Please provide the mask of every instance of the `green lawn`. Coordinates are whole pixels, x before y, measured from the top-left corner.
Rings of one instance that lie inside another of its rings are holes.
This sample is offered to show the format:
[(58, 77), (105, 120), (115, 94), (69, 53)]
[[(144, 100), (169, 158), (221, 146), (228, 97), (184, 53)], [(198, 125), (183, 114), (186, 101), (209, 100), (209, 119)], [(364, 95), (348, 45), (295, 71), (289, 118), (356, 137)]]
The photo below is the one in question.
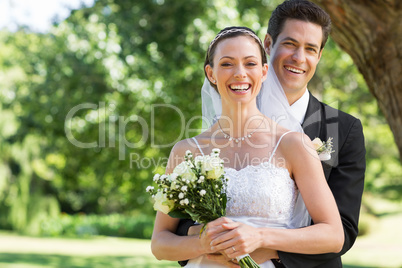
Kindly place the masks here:
[[(86, 239), (44, 238), (26, 237), (0, 231), (0, 267), (10, 268), (65, 267), (112, 268), (137, 267), (179, 267), (175, 262), (157, 261), (151, 254), (149, 240), (101, 237)], [(344, 268), (372, 268), (377, 267), (402, 268), (402, 213), (384, 215), (372, 225), (372, 230), (368, 236), (359, 237), (355, 245), (343, 258)]]
[(161, 262), (156, 260), (152, 255), (150, 249), (150, 241), (146, 240), (119, 238), (101, 237), (85, 239), (47, 238), (26, 237), (4, 232), (0, 232), (0, 267), (10, 268), (63, 267), (70, 267), (75, 268), (82, 267), (95, 268), (144, 267), (178, 267), (172, 262)]

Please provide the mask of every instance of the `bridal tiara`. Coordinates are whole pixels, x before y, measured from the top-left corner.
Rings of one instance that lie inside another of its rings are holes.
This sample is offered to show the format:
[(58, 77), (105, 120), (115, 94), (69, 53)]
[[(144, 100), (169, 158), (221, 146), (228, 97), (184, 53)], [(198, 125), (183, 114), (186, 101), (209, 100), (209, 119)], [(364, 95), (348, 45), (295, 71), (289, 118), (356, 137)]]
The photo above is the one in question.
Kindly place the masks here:
[(257, 40), (261, 47), (263, 47), (263, 46), (262, 42), (258, 36), (249, 30), (241, 28), (233, 28), (235, 29), (231, 29), (225, 30), (218, 34), (211, 42), (208, 49), (208, 55), (209, 53), (211, 48), (217, 40), (219, 40), (221, 37), (231, 33), (235, 33), (239, 32), (247, 34), (254, 38), (256, 40)]

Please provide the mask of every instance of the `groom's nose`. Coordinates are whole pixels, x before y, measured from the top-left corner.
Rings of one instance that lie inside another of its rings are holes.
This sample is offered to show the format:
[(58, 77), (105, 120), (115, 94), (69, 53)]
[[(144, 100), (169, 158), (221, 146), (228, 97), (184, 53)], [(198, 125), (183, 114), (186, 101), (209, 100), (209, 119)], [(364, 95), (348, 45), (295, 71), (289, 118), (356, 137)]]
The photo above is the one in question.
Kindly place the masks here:
[(300, 47), (296, 48), (293, 52), (292, 56), (292, 60), (293, 60), (298, 63), (301, 63), (305, 61), (305, 52), (303, 47)]

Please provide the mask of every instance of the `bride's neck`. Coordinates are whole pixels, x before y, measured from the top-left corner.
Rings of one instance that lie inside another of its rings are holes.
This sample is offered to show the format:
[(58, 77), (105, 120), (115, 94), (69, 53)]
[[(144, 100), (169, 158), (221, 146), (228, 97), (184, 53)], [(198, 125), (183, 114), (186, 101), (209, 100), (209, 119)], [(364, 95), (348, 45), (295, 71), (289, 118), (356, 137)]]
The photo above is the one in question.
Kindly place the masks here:
[(252, 131), (258, 128), (264, 118), (262, 114), (258, 109), (256, 105), (247, 105), (239, 103), (234, 107), (222, 107), (222, 114), (219, 120), (219, 124), (223, 131), (233, 137), (242, 137), (248, 134)]

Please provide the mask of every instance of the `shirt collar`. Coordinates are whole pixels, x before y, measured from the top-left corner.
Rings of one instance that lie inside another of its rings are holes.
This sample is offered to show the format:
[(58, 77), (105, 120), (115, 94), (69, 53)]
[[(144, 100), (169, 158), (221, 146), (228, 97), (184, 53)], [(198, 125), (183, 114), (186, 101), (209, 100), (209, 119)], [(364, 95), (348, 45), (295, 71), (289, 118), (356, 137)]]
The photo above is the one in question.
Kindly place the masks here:
[(293, 115), (298, 121), (301, 125), (304, 121), (304, 120), (308, 105), (309, 101), (309, 96), (310, 98), (307, 88), (305, 92), (296, 102), (294, 102), (290, 107), (290, 109)]

